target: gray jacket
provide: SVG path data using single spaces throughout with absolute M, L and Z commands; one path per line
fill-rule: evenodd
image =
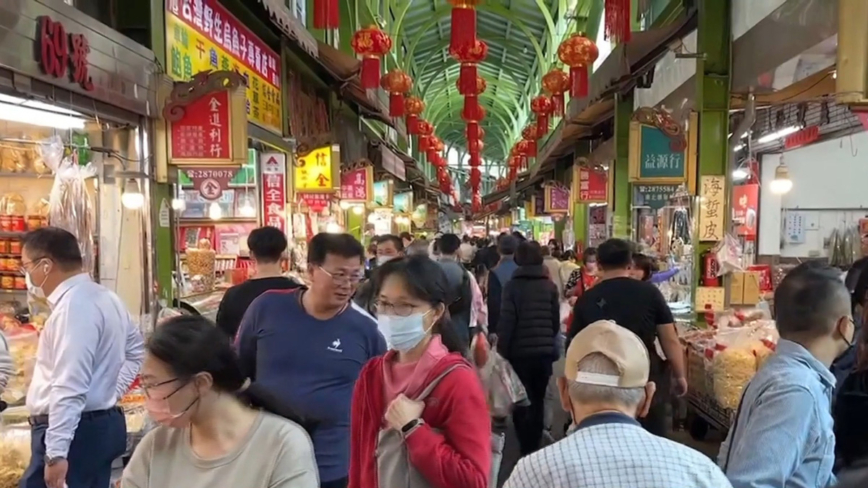
M 0 332 L 0 394 L 4 393 L 10 377 L 14 375 L 15 371 L 14 365 L 9 352 L 8 342 L 2 332 Z

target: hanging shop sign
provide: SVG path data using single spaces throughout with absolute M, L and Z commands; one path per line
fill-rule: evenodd
M 338 189 L 335 184 L 338 179 L 339 153 L 337 146 L 324 146 L 311 151 L 298 157 L 294 168 L 294 187 L 297 192 L 329 192 Z
M 234 116 L 244 110 L 243 79 L 237 73 L 222 71 L 210 73 L 201 73 L 189 82 L 179 83 L 174 86 L 162 114 L 169 124 L 169 143 L 171 163 L 177 165 L 198 166 L 205 165 L 242 166 L 247 160 L 247 125 L 242 118 Z
M 381 181 L 373 183 L 373 202 L 375 207 L 390 207 L 393 203 L 393 189 L 392 182 L 387 180 L 388 181 Z
M 382 165 L 384 169 L 395 176 L 402 181 L 406 181 L 406 170 L 404 161 L 393 151 L 382 144 L 380 147 Z
M 634 188 L 637 195 L 636 204 L 648 207 L 654 210 L 658 210 L 666 206 L 671 198 L 678 190 L 681 185 L 664 185 L 642 184 L 634 184 Z
M 640 108 L 634 115 L 630 127 L 629 150 L 629 176 L 631 182 L 670 184 L 692 181 L 695 169 L 696 142 L 695 131 L 688 136 L 680 125 L 672 119 L 667 112 L 651 108 Z M 698 126 L 692 121 L 697 120 L 696 114 L 692 113 L 690 127 Z
M 246 80 L 246 110 L 248 120 L 277 134 L 282 133 L 282 112 L 281 97 L 280 56 L 256 36 L 216 0 L 166 0 L 166 22 L 168 73 L 173 80 L 184 81 L 192 79 L 195 74 L 208 71 L 221 70 L 237 72 Z
M 286 233 L 289 229 L 286 216 L 287 186 L 286 178 L 287 168 L 287 157 L 285 153 L 277 152 L 263 152 L 260 156 L 262 199 L 262 212 L 264 225 L 277 228 Z
M 235 177 L 238 170 L 234 168 L 218 167 L 197 167 L 183 170 L 187 177 L 192 180 L 194 189 L 199 193 L 204 200 L 211 201 L 219 201 L 224 191 L 228 189 L 230 181 Z
M 732 217 L 735 227 L 736 235 L 743 236 L 756 239 L 757 234 L 758 212 L 759 193 L 760 189 L 758 184 L 746 184 L 733 187 L 733 194 L 732 203 L 733 213 Z
M 545 213 L 554 213 L 559 214 L 568 213 L 570 209 L 570 190 L 564 186 L 556 185 L 549 185 L 545 187 L 544 194 L 544 209 Z
M 311 212 L 320 213 L 327 209 L 331 200 L 333 195 L 330 193 L 298 193 L 297 198 L 299 203 L 306 206 Z
M 88 56 L 90 52 L 90 46 L 87 36 L 83 34 L 68 33 L 62 22 L 53 20 L 50 16 L 42 16 L 37 19 L 37 54 L 39 58 L 39 64 L 44 74 L 57 79 L 68 79 L 79 86 L 84 90 L 90 92 L 95 88 L 89 69 Z
M 725 177 L 721 175 L 701 176 L 700 183 L 699 239 L 702 242 L 716 242 L 722 240 L 725 233 L 725 213 L 726 209 L 725 202 Z
M 373 168 L 369 166 L 364 167 L 342 172 L 341 177 L 341 200 L 343 201 L 364 203 L 373 198 Z
M 410 213 L 413 206 L 413 196 L 412 192 L 405 192 L 403 193 L 395 194 L 393 198 L 393 212 L 399 214 L 405 214 Z
M 818 140 L 820 135 L 819 126 L 811 126 L 789 135 L 784 138 L 784 148 L 788 150 L 808 145 Z
M 580 167 L 577 169 L 577 178 L 574 179 L 577 181 L 577 187 L 575 192 L 577 203 L 603 203 L 607 202 L 608 194 L 608 172 L 600 168 Z

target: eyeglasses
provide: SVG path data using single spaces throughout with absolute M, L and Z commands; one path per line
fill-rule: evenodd
M 180 381 L 180 378 L 173 378 L 164 381 L 149 385 L 140 385 L 145 394 L 147 398 L 152 399 L 150 392 L 152 389 L 169 384 Z M 156 398 L 159 400 L 164 400 L 171 397 L 183 388 L 186 384 L 186 382 L 167 395 L 161 398 Z
M 422 307 L 422 305 L 404 304 L 394 304 L 377 300 L 374 304 L 378 315 L 386 315 L 403 317 L 407 317 L 413 314 L 416 309 Z
M 320 266 L 318 266 L 319 269 L 330 277 L 335 283 L 340 284 L 357 284 L 365 277 L 363 272 L 350 273 L 338 272 L 331 272 L 327 270 Z
M 31 271 L 37 264 L 48 257 L 43 256 L 26 263 L 22 262 L 22 266 L 18 270 L 21 275 L 25 275 Z

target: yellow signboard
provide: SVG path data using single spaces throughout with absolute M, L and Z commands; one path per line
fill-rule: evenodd
M 337 190 L 339 186 L 337 171 L 340 160 L 336 148 L 331 146 L 318 148 L 298 158 L 294 168 L 294 187 L 297 192 L 325 192 Z
M 203 71 L 230 70 L 237 72 L 247 80 L 247 115 L 249 121 L 278 134 L 282 133 L 282 113 L 280 69 L 280 56 L 259 39 L 215 0 L 202 0 L 200 8 L 195 8 L 199 4 L 185 0 L 168 0 L 167 4 L 166 19 L 168 73 L 173 80 L 188 81 L 196 74 Z

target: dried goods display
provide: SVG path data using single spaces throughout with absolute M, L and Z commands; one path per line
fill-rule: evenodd
M 203 239 L 198 242 L 196 249 L 187 249 L 186 256 L 186 261 L 187 269 L 193 289 L 195 293 L 201 293 L 210 291 L 214 289 L 215 279 L 216 252 L 211 248 L 211 243 L 208 239 Z
M 86 184 L 86 179 L 95 175 L 94 169 L 90 167 L 83 167 L 74 163 L 71 158 L 65 158 L 58 167 L 49 200 L 50 204 L 49 217 L 51 225 L 65 229 L 75 235 L 78 240 L 84 263 L 83 268 L 93 275 L 95 267 L 95 253 L 94 236 L 96 229 L 96 219 L 94 203 Z
M 25 399 L 35 364 L 38 341 L 38 335 L 34 330 L 12 325 L 11 323 L 7 322 L 10 328 L 4 330 L 15 370 L 14 375 L 9 378 L 7 386 L 1 399 L 10 405 L 20 404 Z
M 24 473 L 29 463 L 31 454 L 30 446 L 29 431 L 25 431 L 26 435 L 9 435 L 5 433 L 0 436 L 0 488 L 17 488 L 20 480 Z

